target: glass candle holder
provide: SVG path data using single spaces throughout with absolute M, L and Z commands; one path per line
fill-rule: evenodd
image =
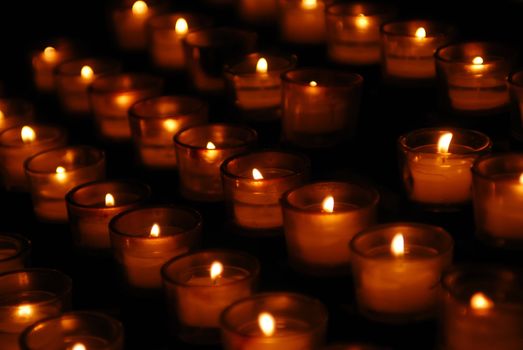
M 393 7 L 384 3 L 351 3 L 349 4 L 334 4 L 327 7 L 326 14 L 327 37 L 328 53 L 330 60 L 339 64 L 358 65 L 366 65 L 379 64 L 381 57 L 380 27 L 383 23 L 393 18 L 396 12 Z
M 439 78 L 447 104 L 453 111 L 466 114 L 488 114 L 505 109 L 509 101 L 506 79 L 512 67 L 514 53 L 512 49 L 497 43 L 477 42 L 450 45 L 440 48 L 435 54 Z
M 511 130 L 512 136 L 519 140 L 523 140 L 523 70 L 519 70 L 510 74 L 508 81 L 511 105 Z
M 160 272 L 162 265 L 172 258 L 186 253 L 195 248 L 199 244 L 202 222 L 201 214 L 193 210 L 175 206 L 171 207 L 147 207 L 130 210 L 119 214 L 110 221 L 109 226 L 111 241 L 115 257 L 122 267 L 125 281 L 133 290 L 142 290 L 161 289 L 162 281 Z
M 189 33 L 184 40 L 184 49 L 187 68 L 191 76 L 194 86 L 199 92 L 210 93 L 218 93 L 224 91 L 225 87 L 225 81 L 223 75 L 223 68 L 226 63 L 236 61 L 241 57 L 254 50 L 257 37 L 256 33 L 225 27 L 204 29 Z
M 523 219 L 520 214 L 523 207 L 523 154 L 512 153 L 487 156 L 477 160 L 472 169 L 473 177 L 473 196 L 476 230 L 478 236 L 491 244 L 501 246 L 523 246 L 523 234 L 521 230 Z
M 26 238 L 20 235 L 11 233 L 0 233 L 0 275 L 7 272 L 24 268 L 28 263 L 30 258 L 31 242 Z
M 355 234 L 375 223 L 379 198 L 378 192 L 372 188 L 355 183 L 341 182 L 319 182 L 312 184 L 308 184 L 289 191 L 282 196 L 283 219 L 285 236 L 290 264 L 297 270 L 303 273 L 317 275 L 338 275 L 350 273 L 350 253 L 348 244 Z
M 85 115 L 90 112 L 90 106 L 88 94 L 88 88 L 95 79 L 106 74 L 111 74 L 118 73 L 121 69 L 121 65 L 116 61 L 110 59 L 96 58 L 85 58 L 65 62 L 59 65 L 56 70 L 56 86 L 59 99 L 63 110 L 67 113 Z
M 254 295 L 236 302 L 223 311 L 220 320 L 223 344 L 225 350 L 259 350 L 263 349 L 270 350 L 282 349 L 291 350 L 311 350 L 320 348 L 323 343 L 328 317 L 326 308 L 317 300 L 297 294 L 279 292 Z
M 24 329 L 38 321 L 47 317 L 56 316 L 70 308 L 72 281 L 69 277 L 56 270 L 48 269 L 22 269 L 0 275 L 0 341 L 4 350 L 18 350 L 18 338 Z
M 274 22 L 277 18 L 279 9 L 278 4 L 278 0 L 241 0 L 237 3 L 238 9 L 239 17 L 245 22 L 253 24 L 261 24 L 270 23 Z
M 145 50 L 147 46 L 147 23 L 149 19 L 161 13 L 165 12 L 165 6 L 161 1 L 147 0 L 149 1 L 136 0 L 127 0 L 122 2 L 123 5 L 114 9 L 112 13 L 112 18 L 115 36 L 118 45 L 122 50 L 135 51 Z
M 458 210 L 471 200 L 472 176 L 471 169 L 474 162 L 478 157 L 489 152 L 493 144 L 488 136 L 477 131 L 462 129 L 429 128 L 416 130 L 401 136 L 398 141 L 400 152 L 400 168 L 402 172 L 403 181 L 408 198 L 428 210 L 439 211 L 453 211 Z
M 186 96 L 161 96 L 140 101 L 133 105 L 129 112 L 129 119 L 132 137 L 140 159 L 142 164 L 148 168 L 174 168 L 177 164 L 175 151 L 173 141 L 175 134 L 182 130 L 194 126 L 207 123 L 208 117 L 208 111 L 207 104 L 200 99 Z
M 281 104 L 281 74 L 288 70 L 293 69 L 296 63 L 296 56 L 285 57 L 261 53 L 253 53 L 245 57 L 236 64 L 226 67 L 226 76 L 230 86 L 233 90 L 231 94 L 234 99 L 234 104 L 238 108 L 245 119 L 256 120 L 261 121 L 275 119 L 279 118 L 279 111 Z
M 321 0 L 280 0 L 280 31 L 283 40 L 290 43 L 299 44 L 321 44 L 325 42 L 326 33 L 325 16 L 325 2 Z
M 44 319 L 27 328 L 20 337 L 20 342 L 21 350 L 40 350 L 44 349 L 53 350 L 65 349 L 78 350 L 124 350 L 124 330 L 122 325 L 119 321 L 99 312 L 75 311 Z
M 74 51 L 69 41 L 62 39 L 53 42 L 48 46 L 32 53 L 32 59 L 33 77 L 35 85 L 38 91 L 43 92 L 52 92 L 55 88 L 55 68 L 61 63 L 73 57 Z
M 442 273 L 451 264 L 453 247 L 453 240 L 449 234 L 441 228 L 428 225 L 412 223 L 392 223 L 372 227 L 357 234 L 350 243 L 352 266 L 357 301 L 360 312 L 366 317 L 379 321 L 389 323 L 402 323 L 420 320 L 434 316 L 438 306 L 441 289 L 440 281 Z
M 1 132 L 13 127 L 30 123 L 34 120 L 34 109 L 33 104 L 23 99 L 11 98 L 4 98 L 0 100 L 0 132 Z
M 63 222 L 67 221 L 67 210 L 65 200 L 65 196 L 69 190 L 79 185 L 104 178 L 105 174 L 105 157 L 104 152 L 93 147 L 80 145 L 57 148 L 39 153 L 27 159 L 24 164 L 25 172 L 28 180 L 35 213 L 38 219 L 42 221 L 52 221 Z
M 152 17 L 148 23 L 149 37 L 149 51 L 153 64 L 157 67 L 168 70 L 180 70 L 185 68 L 185 58 L 182 41 L 187 35 L 190 32 L 210 27 L 212 23 L 211 19 L 203 15 L 192 13 L 173 13 Z
M 521 297 L 523 293 L 523 284 L 521 274 L 511 270 L 487 266 L 458 266 L 448 271 L 443 278 L 444 299 L 441 323 L 442 345 L 445 349 L 461 350 L 470 349 L 485 350 L 492 349 L 515 350 L 520 348 L 523 343 L 523 335 L 521 331 L 523 324 L 523 303 Z
M 247 127 L 225 124 L 210 124 L 192 127 L 177 134 L 174 138 L 180 179 L 181 192 L 184 197 L 196 201 L 218 201 L 223 200 L 223 191 L 219 168 L 225 159 L 248 150 L 253 147 L 257 139 L 257 133 L 252 129 Z
M 38 124 L 29 124 L 31 125 L 18 126 L 8 129 L 0 133 L 0 165 L 3 177 L 4 186 L 9 190 L 17 190 L 28 191 L 28 186 L 27 179 L 24 170 L 24 164 L 25 160 L 38 153 L 55 148 L 65 146 L 67 139 L 66 131 L 58 127 Z
M 310 161 L 304 156 L 294 153 L 279 151 L 260 151 L 240 155 L 230 158 L 223 163 L 221 170 L 226 203 L 233 221 L 235 225 L 248 234 L 272 234 L 283 225 L 282 213 L 280 199 L 285 192 L 306 182 L 309 176 L 310 168 Z
M 162 269 L 164 285 L 171 321 L 177 325 L 178 336 L 187 343 L 216 343 L 220 341 L 219 326 L 219 318 L 222 311 L 234 302 L 249 296 L 253 293 L 256 287 L 260 268 L 258 260 L 254 257 L 240 252 L 224 250 L 209 250 L 182 256 L 167 262 Z
M 454 29 L 447 24 L 430 21 L 416 20 L 385 23 L 381 28 L 382 48 L 383 53 L 382 58 L 382 67 L 385 78 L 390 81 L 405 81 L 428 80 L 435 79 L 436 73 L 434 54 L 438 48 L 444 46 L 452 39 Z
M 363 79 L 359 74 L 323 69 L 310 69 L 290 70 L 282 75 L 283 85 L 282 125 L 284 139 L 290 143 L 301 147 L 312 148 L 332 146 L 343 142 L 354 132 L 357 122 Z
M 86 250 L 106 250 L 111 248 L 109 229 L 109 223 L 112 218 L 118 214 L 125 211 L 136 208 L 144 203 L 149 199 L 151 191 L 149 186 L 139 182 L 124 180 L 110 180 L 106 181 L 97 181 L 84 184 L 73 189 L 67 193 L 66 198 L 68 217 L 74 239 L 75 245 Z
M 132 105 L 138 101 L 152 97 L 161 95 L 163 88 L 163 79 L 146 74 L 134 73 L 126 73 L 122 74 L 112 74 L 101 77 L 92 83 L 90 90 L 90 95 L 91 107 L 96 120 L 100 135 L 107 140 L 116 141 L 124 141 L 131 139 L 131 134 L 129 123 L 128 112 Z

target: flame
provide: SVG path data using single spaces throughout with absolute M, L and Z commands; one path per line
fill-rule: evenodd
M 258 180 L 263 180 L 264 178 L 262 174 L 258 169 L 254 168 L 252 170 L 252 175 L 253 179 Z
M 256 72 L 259 73 L 264 74 L 268 72 L 268 63 L 266 59 L 262 57 L 257 61 L 256 68 Z
M 206 148 L 212 150 L 216 149 L 216 147 L 214 143 L 210 141 L 209 141 L 206 146 Z
M 323 200 L 322 205 L 322 210 L 323 212 L 332 213 L 334 210 L 334 200 L 333 196 L 328 196 Z
M 178 123 L 176 120 L 170 119 L 168 119 L 163 122 L 163 124 L 164 128 L 169 132 L 175 132 L 178 128 Z
M 5 116 L 3 112 L 0 110 L 0 119 L 4 119 Z
M 426 37 L 427 33 L 424 27 L 418 27 L 415 33 L 416 38 L 421 39 L 427 38 Z
M 402 233 L 397 233 L 393 238 L 391 244 L 390 249 L 393 255 L 397 257 L 399 257 L 403 256 L 405 252 L 404 245 L 404 237 Z
M 275 319 L 270 313 L 266 312 L 263 312 L 259 314 L 258 319 L 258 324 L 260 329 L 265 336 L 272 336 L 275 332 Z
M 63 181 L 65 180 L 67 176 L 66 173 L 66 169 L 64 167 L 60 166 L 58 166 L 55 171 L 56 173 L 56 177 L 59 181 Z
M 438 141 L 437 148 L 438 153 L 443 154 L 444 154 L 448 153 L 451 141 L 453 137 L 453 133 L 447 132 L 440 136 L 440 137 Z
M 521 173 L 519 178 L 519 182 L 522 186 L 523 184 L 523 173 Z
M 57 57 L 57 52 L 55 48 L 50 46 L 47 46 L 43 51 L 43 59 L 49 62 L 54 61 Z
M 367 17 L 363 14 L 359 14 L 355 21 L 356 26 L 361 29 L 364 29 L 368 27 L 369 25 L 369 21 Z
M 107 193 L 105 196 L 105 204 L 107 207 L 111 207 L 115 206 L 115 201 L 114 197 L 111 193 Z
M 316 81 L 310 81 L 309 84 L 309 86 L 314 87 L 316 87 L 318 85 Z
M 175 25 L 175 31 L 177 35 L 183 36 L 187 34 L 188 32 L 188 24 L 186 20 L 182 17 L 181 17 L 177 19 Z
M 138 0 L 137 2 L 136 0 L 132 6 L 132 13 L 135 15 L 143 15 L 147 13 L 148 11 L 148 6 L 146 2 L 144 1 Z
M 121 95 L 116 96 L 115 101 L 119 106 L 124 107 L 124 108 L 129 106 L 132 102 L 132 98 L 128 95 L 123 94 Z
M 308 10 L 312 10 L 316 8 L 317 6 L 317 0 L 302 0 L 301 5 L 302 9 Z
M 472 63 L 472 64 L 477 65 L 482 65 L 484 62 L 483 58 L 479 56 L 477 56 L 473 58 Z
M 155 223 L 151 228 L 150 233 L 150 237 L 152 237 L 156 238 L 160 236 L 160 227 L 159 225 Z
M 210 271 L 210 276 L 213 282 L 216 282 L 217 279 L 221 278 L 221 274 L 223 273 L 223 266 L 219 261 L 215 261 L 211 264 Z
M 84 65 L 81 69 L 80 73 L 81 77 L 85 80 L 91 80 L 93 77 L 94 73 L 93 69 L 89 66 L 88 65 Z
M 32 309 L 31 305 L 24 304 L 19 306 L 18 305 L 16 313 L 18 317 L 22 318 L 26 318 L 30 317 L 33 313 L 33 309 Z
M 75 343 L 71 349 L 72 350 L 87 350 L 86 346 L 84 344 L 80 343 Z
M 29 143 L 34 141 L 36 137 L 35 131 L 30 127 L 28 126 L 23 126 L 21 130 L 21 138 L 24 143 Z
M 471 297 L 470 302 L 470 307 L 475 310 L 484 310 L 491 309 L 494 305 L 493 301 L 484 294 L 480 292 L 477 292 Z

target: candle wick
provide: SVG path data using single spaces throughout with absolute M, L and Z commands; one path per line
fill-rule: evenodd
M 212 281 L 212 285 L 215 286 L 217 285 L 218 281 L 221 277 L 221 275 L 219 275 L 215 277 Z

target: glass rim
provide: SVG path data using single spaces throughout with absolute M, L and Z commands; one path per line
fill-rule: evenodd
M 316 72 L 320 74 L 335 74 L 339 76 L 342 76 L 349 81 L 339 82 L 322 83 L 321 81 L 317 81 L 317 85 L 314 87 L 321 88 L 349 88 L 357 87 L 362 85 L 364 80 L 363 76 L 357 73 L 327 68 L 304 67 L 302 68 L 297 68 L 291 69 L 286 71 L 281 74 L 281 78 L 282 82 L 287 83 L 299 85 L 309 87 L 310 81 L 302 81 L 288 76 L 292 73 L 298 72 L 301 73 Z
M 0 132 L 0 148 L 4 148 L 13 149 L 21 148 L 26 145 L 28 146 L 33 145 L 44 145 L 49 143 L 53 143 L 61 139 L 66 139 L 68 135 L 66 130 L 60 126 L 56 125 L 37 123 L 27 123 L 24 125 L 19 125 L 13 126 L 4 130 Z M 7 132 L 11 132 L 18 128 L 21 131 L 24 126 L 29 126 L 36 132 L 35 128 L 44 128 L 48 130 L 48 131 L 55 130 L 56 134 L 51 138 L 38 141 L 38 139 L 29 143 L 21 145 L 7 144 L 2 141 L 3 137 Z
M 297 55 L 293 54 L 274 53 L 265 51 L 255 51 L 257 52 L 252 52 L 245 55 L 230 64 L 226 64 L 224 68 L 224 73 L 233 76 L 257 76 L 258 72 L 246 73 L 241 73 L 236 70 L 238 65 L 239 65 L 251 57 L 268 58 L 279 58 L 287 61 L 287 66 L 282 68 L 274 69 L 268 69 L 267 74 L 271 73 L 276 74 L 281 74 L 291 69 L 296 66 L 298 59 Z
M 475 45 L 487 47 L 496 47 L 496 49 L 500 49 L 506 51 L 509 55 L 507 56 L 513 56 L 515 52 L 514 48 L 504 43 L 497 42 L 491 41 L 463 41 L 450 43 L 437 48 L 434 54 L 434 57 L 436 61 L 448 64 L 468 64 L 470 63 L 463 60 L 454 60 L 446 58 L 442 56 L 443 52 L 452 48 L 456 48 L 463 47 L 467 45 Z M 497 60 L 491 60 L 491 63 L 507 61 L 510 58 L 503 55 L 499 55 L 501 56 L 496 56 Z M 485 63 L 488 64 L 489 62 Z
M 132 105 L 129 109 L 129 118 L 133 119 L 142 120 L 154 120 L 171 119 L 175 117 L 182 116 L 186 116 L 194 114 L 203 111 L 207 108 L 207 104 L 202 99 L 195 97 L 187 95 L 163 95 L 159 96 L 155 96 L 139 100 Z M 163 115 L 157 114 L 159 115 L 140 115 L 136 110 L 137 108 L 146 103 L 154 101 L 161 101 L 159 100 L 179 101 L 194 102 L 194 107 L 187 111 L 183 113 L 174 113 Z
M 508 81 L 510 85 L 515 86 L 519 88 L 523 88 L 523 69 L 521 70 L 519 70 L 511 72 L 508 76 L 507 81 Z M 520 81 L 516 81 L 515 78 L 515 77 L 521 74 Z
M 97 69 L 94 73 L 95 76 L 102 76 L 106 74 L 116 72 L 122 68 L 121 62 L 113 58 L 105 57 L 87 57 L 83 58 L 74 58 L 63 61 L 56 67 L 55 71 L 57 76 L 70 77 L 76 77 L 81 75 L 81 71 L 75 72 L 66 72 L 62 70 L 74 64 L 89 65 L 100 65 L 104 67 L 104 69 Z
M 72 173 L 85 168 L 95 167 L 105 162 L 105 153 L 104 151 L 93 146 L 87 145 L 77 145 L 73 146 L 66 146 L 58 147 L 42 151 L 30 157 L 24 161 L 24 169 L 28 174 L 37 175 L 52 175 L 56 172 L 38 171 L 30 169 L 30 163 L 35 159 L 41 155 L 53 152 L 65 150 L 77 150 L 94 151 L 96 158 L 93 163 L 88 164 L 71 169 L 67 169 L 67 173 Z
M 427 19 L 409 19 L 405 20 L 393 20 L 382 23 L 380 27 L 380 34 L 393 37 L 403 37 L 416 38 L 416 34 L 408 34 L 391 31 L 386 28 L 387 26 L 398 25 L 422 22 L 426 23 L 430 23 L 430 25 L 445 28 L 441 33 L 426 33 L 425 38 L 439 38 L 452 35 L 455 30 L 454 26 L 444 21 L 440 21 Z
M 21 234 L 8 232 L 2 232 L 0 235 L 0 240 L 5 237 L 8 237 L 13 239 L 20 243 L 20 247 L 19 248 L 14 255 L 4 258 L 0 258 L 0 263 L 16 259 L 30 252 L 32 247 L 31 240 Z
M 211 150 L 230 150 L 239 149 L 252 146 L 256 144 L 258 136 L 256 130 L 250 127 L 244 125 L 229 123 L 208 123 L 210 124 L 197 125 L 191 126 L 180 131 L 174 136 L 174 142 L 175 146 L 188 149 L 195 150 L 209 150 L 204 146 L 195 146 L 187 143 L 180 140 L 184 133 L 193 130 L 197 128 L 207 128 L 211 129 L 215 127 L 219 127 L 232 129 L 241 130 L 245 131 L 248 136 L 240 145 L 229 146 L 215 145 L 215 148 Z
M 471 169 L 473 175 L 478 177 L 489 181 L 493 181 L 495 176 L 487 174 L 479 169 L 479 166 L 482 162 L 498 158 L 498 159 L 516 157 L 521 157 L 523 160 L 523 152 L 509 152 L 507 153 L 494 153 L 485 155 L 480 157 L 476 159 Z
M 379 11 L 372 11 L 368 14 L 362 13 L 366 17 L 378 17 L 386 15 L 392 15 L 396 12 L 396 8 L 392 5 L 388 3 L 384 2 L 362 2 L 340 3 L 334 2 L 327 5 L 325 12 L 327 16 L 338 17 L 357 17 L 360 15 L 350 13 L 346 10 L 351 10 L 357 6 L 366 6 L 370 8 L 379 9 Z M 345 12 L 339 13 L 333 12 L 334 8 L 341 9 Z

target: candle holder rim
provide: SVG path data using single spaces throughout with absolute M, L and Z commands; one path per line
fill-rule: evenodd
M 87 145 L 76 145 L 72 146 L 66 146 L 58 147 L 46 150 L 33 155 L 24 161 L 24 169 L 28 174 L 43 175 L 48 175 L 56 173 L 52 172 L 36 170 L 30 168 L 30 164 L 33 160 L 42 155 L 48 153 L 65 150 L 79 150 L 79 149 L 91 151 L 96 154 L 97 159 L 92 163 L 76 167 L 72 169 L 66 169 L 67 173 L 73 173 L 81 169 L 87 168 L 99 165 L 105 161 L 105 153 L 104 151 L 93 146 Z
M 386 15 L 384 16 L 390 15 L 394 16 L 397 11 L 395 7 L 389 3 L 383 2 L 368 2 L 361 1 L 357 2 L 344 3 L 334 2 L 327 5 L 326 10 L 326 16 L 343 17 L 357 17 L 361 14 L 357 14 L 351 11 L 357 8 L 357 6 L 365 6 L 374 9 L 379 9 L 376 11 L 372 11 L 368 14 L 362 13 L 366 17 L 376 17 Z M 339 9 L 343 11 L 337 13 L 332 11 Z
M 480 163 L 490 160 L 495 159 L 518 157 L 523 159 L 523 152 L 510 152 L 506 153 L 495 153 L 489 154 L 482 156 L 475 160 L 471 169 L 473 175 L 478 177 L 489 181 L 493 180 L 495 176 L 487 174 L 483 170 L 479 169 Z M 519 174 L 523 173 L 523 171 L 517 173 Z
M 510 85 L 515 86 L 519 88 L 523 88 L 523 69 L 522 69 L 511 72 L 508 76 L 507 81 L 508 81 Z
M 97 211 L 107 209 L 121 209 L 135 206 L 139 204 L 144 203 L 150 198 L 151 194 L 151 188 L 148 184 L 132 179 L 116 179 L 114 180 L 98 180 L 85 183 L 77 186 L 72 189 L 66 194 L 65 199 L 67 204 L 73 207 L 80 208 L 84 210 L 90 210 Z M 80 191 L 90 186 L 104 185 L 107 184 L 120 184 L 125 185 L 136 186 L 133 188 L 139 188 L 140 194 L 139 192 L 140 198 L 135 202 L 129 203 L 121 205 L 116 205 L 109 207 L 95 207 L 78 203 L 74 198 L 75 194 Z
M 0 235 L 0 242 L 4 237 L 8 237 L 13 239 L 20 243 L 20 247 L 19 248 L 14 255 L 8 257 L 2 258 L 0 258 L 0 262 L 3 262 L 15 259 L 21 256 L 30 252 L 31 250 L 32 245 L 31 240 L 21 234 L 9 232 L 1 232 Z
M 187 20 L 188 24 L 191 24 L 189 20 L 190 18 L 195 19 L 199 22 L 205 22 L 200 26 L 193 27 L 194 25 L 188 28 L 188 33 L 196 30 L 205 28 L 208 26 L 212 25 L 213 21 L 211 17 L 199 13 L 183 11 L 176 11 L 178 12 L 173 12 L 157 14 L 152 16 L 147 22 L 147 26 L 152 30 L 162 30 L 171 31 L 175 29 L 176 22 L 172 23 L 171 20 L 177 20 L 181 18 Z
M 203 111 L 207 109 L 207 104 L 203 100 L 196 97 L 191 96 L 187 95 L 163 95 L 159 96 L 155 96 L 139 100 L 132 105 L 129 110 L 129 118 L 144 120 L 151 119 L 168 119 L 172 118 L 176 116 L 180 116 L 191 115 Z M 181 111 L 176 113 L 162 114 L 149 114 L 147 115 L 138 113 L 136 109 L 145 103 L 149 103 L 155 101 L 161 101 L 159 100 L 184 101 L 181 103 L 186 103 L 186 101 L 188 105 L 194 105 L 190 102 L 195 102 L 196 108 L 185 111 Z
M 334 88 L 338 87 L 342 88 L 362 86 L 364 80 L 363 76 L 357 73 L 326 68 L 303 67 L 305 68 L 297 68 L 286 71 L 281 74 L 281 78 L 282 82 L 295 84 L 305 86 L 309 88 L 310 80 L 306 81 L 302 81 L 295 78 L 288 76 L 293 73 L 308 73 L 315 72 L 324 75 L 324 74 L 328 75 L 343 76 L 344 80 L 343 82 L 339 81 L 335 82 L 331 81 L 327 83 L 325 83 L 320 80 L 316 80 L 317 84 L 314 88 Z
M 258 37 L 257 33 L 253 31 L 238 28 L 234 27 L 224 26 L 213 28 L 201 28 L 195 31 L 189 32 L 183 40 L 184 44 L 188 45 L 189 47 L 204 48 L 212 48 L 219 47 L 236 46 L 238 37 L 243 37 L 249 40 L 256 41 Z M 229 40 L 232 38 L 227 38 L 227 44 L 221 43 L 215 43 L 209 42 L 208 44 L 193 42 L 192 37 L 199 35 L 208 34 L 212 34 L 216 35 L 218 33 L 228 35 L 234 33 L 234 40 Z
M 316 181 L 295 187 L 285 192 L 282 196 L 280 202 L 283 207 L 298 212 L 310 214 L 330 216 L 330 215 L 343 214 L 350 212 L 354 212 L 374 207 L 380 202 L 380 192 L 373 187 L 360 181 Z M 291 203 L 289 197 L 295 192 L 305 188 L 320 185 L 327 185 L 330 184 L 340 184 L 345 186 L 349 185 L 352 187 L 358 187 L 370 193 L 373 199 L 367 205 L 359 206 L 356 208 L 346 208 L 329 213 L 303 208 Z
M 164 79 L 159 76 L 143 72 L 127 72 L 123 73 L 117 72 L 119 73 L 109 73 L 98 77 L 89 85 L 89 91 L 94 94 L 105 93 L 118 93 L 139 91 L 148 89 L 152 87 L 157 88 L 162 88 L 164 84 Z M 117 85 L 124 79 L 129 79 L 130 86 L 124 87 Z M 117 86 L 113 86 L 116 82 Z M 138 82 L 138 86 L 134 86 L 137 84 Z
M 323 303 L 318 299 L 301 294 L 292 292 L 269 292 L 257 293 L 247 297 L 245 297 L 234 302 L 223 310 L 220 316 L 220 322 L 221 327 L 229 332 L 239 335 L 243 338 L 256 338 L 258 336 L 238 331 L 235 327 L 228 322 L 226 318 L 227 314 L 237 306 L 250 301 L 254 301 L 274 297 L 287 297 L 292 300 L 297 300 L 309 304 L 313 304 L 320 312 L 320 317 L 315 324 L 308 323 L 309 328 L 305 331 L 308 332 L 314 332 L 322 329 L 326 327 L 329 318 L 327 309 Z M 289 338 L 300 337 L 304 332 L 299 332 L 281 335 L 276 332 L 276 333 L 270 337 L 279 338 Z
M 489 57 L 489 61 L 483 64 L 486 65 L 492 63 L 500 62 L 505 60 L 508 58 L 513 58 L 516 54 L 517 50 L 511 46 L 504 43 L 495 42 L 491 41 L 462 41 L 460 42 L 455 42 L 444 45 L 436 49 L 434 56 L 437 61 L 448 64 L 468 64 L 472 63 L 463 59 L 460 60 L 448 58 L 443 56 L 446 51 L 452 49 L 456 49 L 461 47 L 465 47 L 471 45 L 494 47 L 499 50 L 504 52 L 505 55 L 493 56 L 495 55 L 488 55 L 484 57 Z M 474 55 L 469 56 L 473 57 Z
M 258 136 L 256 130 L 247 126 L 239 124 L 227 123 L 209 123 L 211 124 L 196 125 L 190 126 L 186 128 L 181 130 L 173 137 L 175 145 L 181 147 L 193 150 L 209 150 L 204 146 L 196 146 L 180 141 L 182 134 L 190 130 L 198 128 L 210 128 L 217 127 L 230 128 L 234 128 L 238 130 L 245 130 L 248 134 L 248 140 L 242 140 L 242 143 L 237 145 L 232 146 L 214 145 L 216 146 L 214 150 L 226 150 L 241 149 L 245 147 L 249 147 L 254 145 L 257 141 Z
M 220 286 L 230 285 L 243 282 L 250 279 L 254 280 L 258 278 L 261 268 L 259 260 L 254 256 L 245 252 L 233 249 L 221 249 L 215 248 L 213 249 L 207 249 L 190 252 L 174 257 L 169 260 L 162 266 L 161 271 L 162 279 L 171 284 L 188 288 L 206 288 L 208 286 L 192 285 L 179 281 L 168 274 L 167 269 L 173 264 L 196 255 L 205 254 L 209 254 L 224 253 L 244 258 L 250 261 L 254 267 L 252 270 L 247 270 L 248 274 L 239 279 L 220 284 Z M 224 268 L 227 266 L 224 263 Z
M 44 145 L 50 143 L 52 144 L 58 140 L 67 138 L 67 131 L 63 128 L 59 126 L 50 124 L 34 123 L 28 123 L 24 125 L 19 125 L 8 128 L 0 132 L 0 149 L 1 147 L 12 149 L 20 147 L 20 144 L 10 144 L 3 142 L 3 137 L 8 133 L 6 132 L 11 132 L 17 129 L 21 130 L 24 126 L 30 126 L 33 130 L 36 128 L 45 128 L 49 131 L 53 130 L 53 129 L 57 131 L 55 135 L 51 138 L 43 140 L 36 139 L 26 145 Z
M 18 117 L 19 115 L 23 115 L 30 114 L 34 113 L 34 107 L 33 103 L 23 98 L 13 97 L 15 98 L 9 98 L 3 97 L 5 98 L 0 98 L 0 111 L 4 114 L 4 118 L 9 118 Z M 21 108 L 21 111 L 14 112 L 10 111 L 14 108 L 16 109 Z
M 255 72 L 257 71 L 247 73 L 238 71 L 238 66 L 251 58 L 279 58 L 287 61 L 287 65 L 284 67 L 280 67 L 273 69 L 269 66 L 267 73 L 282 73 L 289 70 L 294 68 L 296 66 L 298 59 L 297 55 L 293 54 L 289 54 L 275 53 L 264 51 L 256 51 L 243 56 L 239 59 L 231 63 L 225 65 L 224 68 L 225 73 L 232 76 L 237 75 L 246 77 L 251 76 L 256 76 L 260 73 Z
M 111 73 L 119 71 L 123 68 L 121 62 L 115 59 L 107 57 L 84 57 L 80 58 L 76 57 L 73 57 L 60 62 L 55 69 L 55 74 L 61 76 L 71 77 L 80 76 L 81 72 L 76 70 L 74 71 L 66 71 L 66 69 L 71 68 L 72 64 L 87 65 L 92 68 L 96 64 L 97 64 L 104 69 L 99 69 L 93 70 L 95 75 L 102 76 Z

